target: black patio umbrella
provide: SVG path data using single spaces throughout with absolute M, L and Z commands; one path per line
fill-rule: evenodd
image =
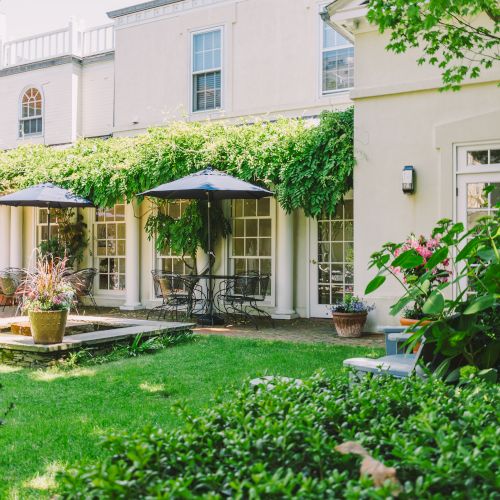
M 53 208 L 65 208 L 92 207 L 94 206 L 92 202 L 82 197 L 75 194 L 69 190 L 50 183 L 43 183 L 0 197 L 0 205 L 36 207 L 48 208 L 48 239 L 50 239 L 50 210 Z
M 207 320 L 214 325 L 212 286 L 212 272 L 210 218 L 211 202 L 215 200 L 236 199 L 257 199 L 272 196 L 273 192 L 236 178 L 226 173 L 208 167 L 200 172 L 191 174 L 182 178 L 159 186 L 153 189 L 140 193 L 140 196 L 147 196 L 165 199 L 191 199 L 206 200 L 208 206 L 207 215 L 207 222 L 209 266 L 208 302 L 209 308 Z

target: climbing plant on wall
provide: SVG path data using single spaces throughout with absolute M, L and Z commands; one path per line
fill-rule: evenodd
M 64 150 L 38 145 L 22 147 L 0 153 L 0 192 L 10 191 L 46 181 L 52 181 L 91 199 L 98 206 L 109 207 L 123 199 L 131 199 L 138 193 L 201 169 L 208 164 L 244 180 L 265 186 L 273 190 L 279 203 L 288 211 L 301 208 L 307 216 L 317 217 L 323 213 L 332 214 L 345 193 L 350 189 L 354 162 L 353 139 L 353 109 L 338 112 L 323 112 L 317 121 L 297 119 L 282 119 L 271 122 L 262 121 L 229 125 L 221 122 L 176 122 L 134 137 L 116 137 L 108 139 L 84 139 Z M 195 242 L 184 237 L 186 254 L 190 253 Z M 151 219 L 148 228 L 157 229 L 159 220 Z M 196 225 L 196 217 L 191 217 L 192 224 Z M 191 234 L 196 234 L 196 228 L 192 226 Z M 168 234 L 175 235 L 174 229 Z

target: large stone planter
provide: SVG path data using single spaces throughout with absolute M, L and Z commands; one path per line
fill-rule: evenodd
M 368 312 L 352 313 L 346 313 L 334 312 L 332 315 L 333 321 L 337 332 L 340 337 L 354 338 L 362 336 L 362 330 L 365 324 Z
M 28 313 L 30 321 L 32 336 L 35 344 L 54 344 L 62 342 L 64 335 L 68 314 L 68 310 L 62 311 L 49 311 L 39 312 L 29 311 Z

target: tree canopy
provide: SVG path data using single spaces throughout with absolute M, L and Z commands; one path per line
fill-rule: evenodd
M 436 65 L 442 70 L 443 90 L 458 90 L 465 78 L 477 78 L 484 69 L 490 68 L 500 61 L 500 5 L 497 0 L 401 0 L 370 0 L 367 20 L 378 25 L 381 32 L 390 30 L 391 36 L 387 49 L 397 53 L 402 53 L 413 47 L 419 47 L 424 54 L 418 59 L 418 63 Z

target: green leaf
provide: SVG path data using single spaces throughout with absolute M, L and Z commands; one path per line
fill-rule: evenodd
M 386 281 L 386 277 L 381 275 L 378 275 L 373 279 L 369 282 L 365 290 L 365 294 L 369 294 L 376 290 Z
M 432 315 L 439 315 L 443 310 L 445 305 L 445 301 L 444 297 L 440 291 L 436 289 L 429 297 L 424 304 L 422 309 L 425 314 Z
M 428 269 L 432 269 L 442 262 L 448 257 L 448 253 L 449 251 L 448 247 L 443 247 L 438 250 L 430 257 L 425 266 Z
M 408 269 L 420 266 L 424 263 L 423 257 L 417 253 L 415 249 L 409 249 L 398 256 L 391 264 L 392 267 L 399 267 L 403 269 Z
M 496 300 L 494 295 L 485 295 L 475 299 L 466 309 L 463 314 L 466 315 L 476 314 L 477 313 L 490 308 L 495 304 Z

